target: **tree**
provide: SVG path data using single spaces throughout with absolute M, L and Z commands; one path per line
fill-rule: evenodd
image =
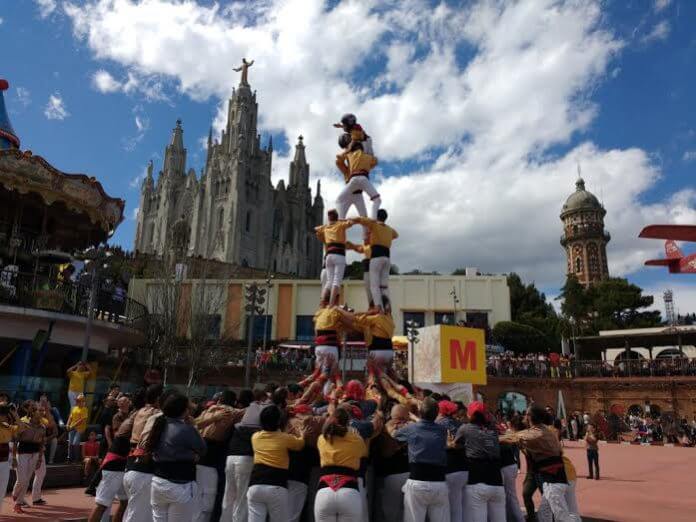
M 346 267 L 345 274 L 345 279 L 354 280 L 362 280 L 364 275 L 364 267 L 362 261 L 354 261 Z
M 525 324 L 511 321 L 501 321 L 495 325 L 492 331 L 492 335 L 493 341 L 516 353 L 545 352 L 549 350 L 549 346 L 545 334 L 536 328 Z
M 511 273 L 506 280 L 510 291 L 511 311 L 511 317 L 513 322 L 532 327 L 543 335 L 546 348 L 557 349 L 560 345 L 561 340 L 559 319 L 553 306 L 547 302 L 545 294 L 537 289 L 534 283 L 525 285 L 517 273 Z

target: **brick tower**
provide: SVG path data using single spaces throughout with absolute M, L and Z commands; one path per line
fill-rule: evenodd
M 606 246 L 610 239 L 610 234 L 604 230 L 604 218 L 606 211 L 603 206 L 593 194 L 585 189 L 585 182 L 580 176 L 576 183 L 576 191 L 567 198 L 560 215 L 564 228 L 560 243 L 565 248 L 567 259 L 567 273 L 575 275 L 580 283 L 587 287 L 598 281 L 604 280 L 609 276 L 606 252 Z

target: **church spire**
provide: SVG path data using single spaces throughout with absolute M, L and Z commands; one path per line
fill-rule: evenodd
M 298 138 L 298 142 L 296 145 L 294 158 L 290 165 L 290 186 L 299 186 L 304 188 L 308 188 L 309 180 L 309 166 L 306 160 L 305 153 L 305 148 L 302 134 Z
M 303 143 L 303 136 L 299 134 L 298 138 L 298 142 L 295 148 L 294 162 L 299 165 L 307 165 L 305 154 L 305 147 Z
M 183 131 L 181 119 L 177 119 L 175 128 L 173 129 L 170 143 L 166 148 L 165 152 L 164 171 L 165 174 L 174 173 L 184 175 L 186 162 L 186 150 L 183 144 Z
M 170 145 L 180 150 L 183 150 L 183 130 L 181 125 L 182 123 L 181 119 L 176 119 L 176 126 L 173 130 Z

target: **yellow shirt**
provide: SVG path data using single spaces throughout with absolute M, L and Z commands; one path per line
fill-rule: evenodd
M 80 393 L 84 393 L 85 382 L 91 374 L 91 370 L 77 370 L 75 371 L 68 372 L 69 381 L 69 385 L 68 390 L 72 392 Z
M 289 460 L 288 451 L 296 451 L 301 450 L 304 446 L 304 441 L 301 437 L 297 437 L 280 431 L 261 431 L 255 433 L 252 437 L 251 441 L 254 452 L 254 463 L 281 469 L 289 469 Z
M 341 327 L 341 314 L 337 309 L 328 307 L 326 308 L 321 308 L 317 310 L 314 316 L 315 331 L 326 330 L 339 331 Z
M 357 314 L 354 321 L 357 327 L 363 330 L 366 342 L 369 346 L 372 337 L 376 337 L 390 339 L 393 337 L 395 326 L 392 318 L 390 315 L 382 314 L 373 315 L 361 314 Z
M 390 249 L 393 239 L 398 238 L 398 233 L 388 225 L 365 217 L 358 217 L 354 219 L 359 223 L 368 227 L 370 232 L 370 245 L 376 245 L 383 246 Z
M 352 226 L 351 222 L 344 220 L 340 220 L 321 226 L 317 231 L 317 237 L 326 245 L 333 243 L 346 244 L 346 230 Z
M 369 173 L 377 164 L 377 158 L 361 150 L 356 150 L 352 152 L 343 153 L 337 156 L 336 165 L 344 175 L 346 182 L 356 173 L 363 172 Z M 347 159 L 348 166 L 347 168 L 345 163 Z
M 86 406 L 74 406 L 71 411 L 68 421 L 67 426 L 70 428 L 75 428 L 77 432 L 83 433 L 86 429 L 87 425 L 88 413 Z
M 15 426 L 5 422 L 0 422 L 0 444 L 4 444 L 9 443 L 12 439 L 16 428 Z
M 572 462 L 564 454 L 562 457 L 564 465 L 566 476 L 568 481 L 574 481 L 577 479 L 577 475 L 576 470 Z
M 334 437 L 331 443 L 322 435 L 320 435 L 317 442 L 317 446 L 320 456 L 320 464 L 322 467 L 333 466 L 338 466 L 345 467 L 356 470 L 360 469 L 360 459 L 367 454 L 367 450 L 365 442 L 357 433 L 350 431 L 343 437 Z

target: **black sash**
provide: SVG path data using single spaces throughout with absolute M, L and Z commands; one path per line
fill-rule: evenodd
M 382 245 L 372 245 L 370 255 L 371 253 L 371 258 L 385 257 L 390 258 L 390 248 Z
M 388 338 L 374 337 L 373 335 L 370 346 L 367 348 L 371 351 L 376 350 L 393 350 L 392 338 Z

